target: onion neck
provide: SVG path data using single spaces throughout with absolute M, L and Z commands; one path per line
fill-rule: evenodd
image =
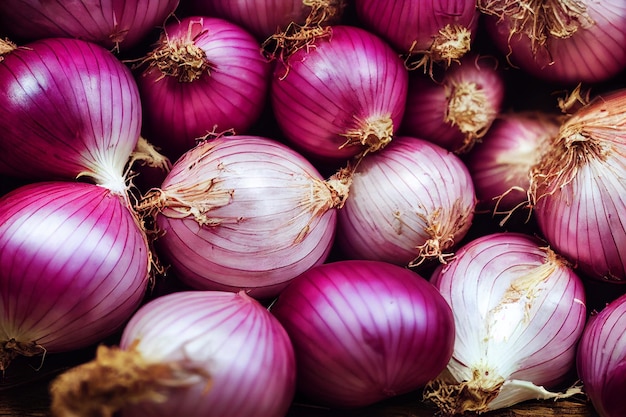
M 0 342 L 0 372 L 4 373 L 12 361 L 19 356 L 31 357 L 35 356 L 44 355 L 46 351 L 44 347 L 34 342 L 22 342 L 12 338 L 2 342 Z
M 459 148 L 454 151 L 458 154 L 468 152 L 477 141 L 485 135 L 495 117 L 497 112 L 490 104 L 485 91 L 474 82 L 452 82 L 445 85 L 445 92 L 447 101 L 447 105 L 444 122 L 452 126 L 456 126 L 464 136 L 463 144 Z

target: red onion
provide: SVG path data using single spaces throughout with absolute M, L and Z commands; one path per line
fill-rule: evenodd
M 351 258 L 378 260 L 401 265 L 415 266 L 427 260 L 438 260 L 443 263 L 452 255 L 449 251 L 465 236 L 471 225 L 474 213 L 475 199 L 474 189 L 470 175 L 462 161 L 455 155 L 438 146 L 424 140 L 408 137 L 396 137 L 390 145 L 381 152 L 369 155 L 361 161 L 351 176 L 350 194 L 339 214 L 337 244 L 344 254 Z
M 380 38 L 360 28 L 349 26 L 333 26 L 309 45 L 298 49 L 284 61 L 277 63 L 270 91 L 271 102 L 277 122 L 290 144 L 307 155 L 326 160 L 340 160 L 354 156 L 365 151 L 375 151 L 383 147 L 389 142 L 399 126 L 404 111 L 408 82 L 408 74 L 397 54 Z
M 623 220 L 626 194 L 626 97 L 626 89 L 613 91 L 598 97 L 578 111 L 561 125 L 560 130 L 539 162 L 532 168 L 530 194 L 538 226 L 545 238 L 553 248 L 577 266 L 585 275 L 610 282 L 626 282 L 626 224 Z
M 102 187 L 90 183 L 69 182 L 40 182 L 20 187 L 0 198 L 0 315 L 0 370 L 4 370 L 15 357 L 77 350 L 99 341 L 120 328 L 140 304 L 147 288 L 149 260 L 147 241 L 133 214 L 129 209 L 124 198 Z
M 290 280 L 316 264 L 324 262 L 329 253 L 335 233 L 336 213 L 335 207 L 342 202 L 337 192 L 304 157 L 279 142 L 266 138 L 251 136 L 223 136 L 202 143 L 185 154 L 176 162 L 160 188 L 147 195 L 142 210 L 158 210 L 156 217 L 158 227 L 163 234 L 156 242 L 158 251 L 183 282 L 197 289 L 237 291 L 243 289 L 260 298 L 275 296 Z
M 477 7 L 485 14 L 489 15 L 485 20 L 485 26 L 490 38 L 506 56 L 513 65 L 539 78 L 561 84 L 575 84 L 581 82 L 597 82 L 607 80 L 626 68 L 626 3 L 622 0 L 605 0 L 601 1 L 583 0 L 572 1 L 558 0 L 539 1 L 529 0 L 478 0 Z
M 0 174 L 36 180 L 87 178 L 116 192 L 126 190 L 125 172 L 126 166 L 139 138 L 141 122 L 141 108 L 138 90 L 130 70 L 110 52 L 93 43 L 65 38 L 50 38 L 25 45 L 10 52 L 0 64 L 0 107 L 4 111 L 0 122 Z
M 183 291 L 159 297 L 142 306 L 125 327 L 119 348 L 100 346 L 95 360 L 66 372 L 53 381 L 51 388 L 53 416 L 110 415 L 119 408 L 122 416 L 156 416 L 215 417 L 237 416 L 284 417 L 294 395 L 296 373 L 293 347 L 283 327 L 262 305 L 242 292 L 237 293 L 202 291 Z
M 434 63 L 448 64 L 460 58 L 470 50 L 479 20 L 475 0 L 395 0 L 389 1 L 367 0 L 355 0 L 355 8 L 358 19 L 365 27 L 385 39 L 399 52 L 409 55 L 409 59 L 415 61 L 409 67 L 413 69 L 423 66 L 427 73 Z
M 529 172 L 534 165 L 539 162 L 541 156 L 550 141 L 558 132 L 560 123 L 555 115 L 538 112 L 511 112 L 499 116 L 482 139 L 480 145 L 476 147 L 467 155 L 466 162 L 475 186 L 479 207 L 497 213 L 512 212 L 516 209 L 528 203 L 528 191 L 530 183 Z
M 412 72 L 409 79 L 409 88 L 404 118 L 400 129 L 403 134 L 423 138 L 459 154 L 469 151 L 474 145 L 486 133 L 501 110 L 504 98 L 505 88 L 504 78 L 492 58 L 470 55 L 465 56 L 458 65 L 454 65 L 444 72 L 440 81 L 435 81 L 430 76 Z
M 285 327 L 294 345 L 298 375 L 298 389 L 309 399 L 321 404 L 337 407 L 361 407 L 420 388 L 444 369 L 452 351 L 454 328 L 450 308 L 431 284 L 416 273 L 395 265 L 373 261 L 351 261 L 347 260 L 316 266 L 292 281 L 280 295 L 270 310 Z
M 626 387 L 626 351 L 625 346 L 626 338 L 623 330 L 626 326 L 626 295 L 623 295 L 611 302 L 597 314 L 591 316 L 587 324 L 579 344 L 577 358 L 577 369 L 586 393 L 600 417 L 620 417 L 626 414 L 626 405 L 623 392 Z
M 573 387 L 564 393 L 551 392 L 547 390 L 566 382 L 575 364 L 576 346 L 584 327 L 586 318 L 585 295 L 582 281 L 562 259 L 540 241 L 528 235 L 517 233 L 497 233 L 482 236 L 466 244 L 457 251 L 455 259 L 435 272 L 431 279 L 453 311 L 456 331 L 454 352 L 446 370 L 426 387 L 424 397 L 435 402 L 443 413 L 449 415 L 470 412 L 480 413 L 503 408 L 531 399 L 556 399 L 579 393 L 580 387 Z
M 196 144 L 196 139 L 214 130 L 219 132 L 232 129 L 241 134 L 246 132 L 259 117 L 266 102 L 269 86 L 271 66 L 260 53 L 260 44 L 244 29 L 225 20 L 211 17 L 191 16 L 167 25 L 154 48 L 143 61 L 147 66 L 137 78 L 144 110 L 144 135 L 173 161 Z
M 77 38 L 98 44 L 106 48 L 130 49 L 144 41 L 151 31 L 165 22 L 166 18 L 176 10 L 179 0 L 137 0 L 133 1 L 117 0 L 3 0 L 0 4 L 0 25 L 9 36 L 27 41 L 53 37 L 62 37 Z

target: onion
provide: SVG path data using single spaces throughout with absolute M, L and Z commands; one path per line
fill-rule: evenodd
M 99 341 L 118 330 L 137 308 L 142 300 L 148 284 L 149 261 L 147 240 L 123 197 L 112 193 L 105 188 L 91 184 L 75 182 L 40 182 L 20 187 L 0 198 L 0 320 L 0 370 L 4 371 L 11 361 L 19 355 L 30 356 L 77 350 Z
M 316 23 L 331 23 L 336 24 L 341 18 L 346 1 L 342 0 L 240 0 L 236 1 L 228 0 L 188 0 L 189 6 L 192 13 L 218 17 L 231 21 L 241 26 L 253 34 L 260 40 L 264 40 L 276 33 L 287 30 L 292 24 L 301 25 Z
M 625 415 L 626 409 L 623 394 L 626 387 L 626 351 L 624 347 L 626 340 L 623 330 L 626 325 L 626 295 L 622 295 L 611 302 L 598 313 L 592 316 L 587 324 L 579 344 L 577 358 L 577 369 L 586 393 L 600 417 L 617 417 Z
M 166 26 L 154 48 L 143 60 L 144 69 L 137 78 L 144 111 L 144 135 L 173 161 L 196 144 L 196 139 L 212 131 L 225 131 L 231 129 L 240 134 L 245 133 L 259 117 L 266 102 L 269 86 L 271 66 L 260 53 L 260 44 L 244 29 L 223 19 L 198 16 L 189 16 Z
M 417 266 L 425 261 L 436 260 L 445 263 L 453 254 L 449 252 L 465 236 L 471 225 L 474 213 L 475 199 L 474 189 L 470 175 L 462 161 L 455 155 L 438 146 L 424 140 L 408 137 L 396 137 L 390 145 L 381 152 L 369 155 L 362 160 L 351 176 L 350 195 L 340 212 L 337 236 L 337 245 L 348 258 L 377 260 L 402 265 Z
M 0 107 L 4 111 L 0 122 L 0 174 L 34 180 L 87 178 L 116 192 L 120 193 L 126 189 L 125 168 L 133 151 L 138 143 L 142 118 L 138 89 L 129 69 L 110 52 L 93 43 L 65 38 L 50 38 L 30 43 L 7 54 L 0 64 Z
M 0 4 L 0 26 L 9 36 L 25 41 L 30 41 L 53 37 L 77 38 L 98 44 L 106 48 L 129 49 L 140 44 L 157 26 L 161 26 L 169 15 L 176 10 L 179 0 L 137 0 L 133 1 L 113 0 L 3 0 Z
M 327 258 L 334 238 L 336 221 L 336 206 L 341 205 L 340 183 L 334 189 L 305 158 L 288 147 L 272 139 L 253 136 L 223 136 L 204 142 L 184 154 L 174 165 L 160 188 L 148 194 L 140 210 L 158 210 L 156 221 L 162 236 L 156 240 L 158 252 L 183 282 L 197 289 L 238 291 L 242 289 L 259 298 L 275 296 L 291 279 Z
M 291 282 L 270 309 L 286 329 L 294 345 L 298 374 L 298 388 L 308 399 L 320 404 L 338 407 L 362 407 L 421 387 L 443 370 L 452 353 L 454 327 L 450 308 L 433 286 L 416 273 L 401 267 L 381 262 L 348 260 L 329 263 L 312 268 Z
M 513 210 L 528 204 L 528 191 L 530 183 L 529 173 L 531 169 L 539 160 L 552 138 L 557 134 L 560 123 L 556 116 L 545 112 L 510 112 L 499 116 L 482 139 L 480 145 L 476 147 L 467 155 L 466 163 L 472 177 L 478 200 L 478 206 L 482 209 L 486 209 L 495 213 L 508 213 L 513 214 Z
M 580 82 L 597 82 L 607 80 L 626 68 L 626 3 L 622 0 L 579 0 L 573 1 L 559 0 L 536 1 L 532 0 L 478 0 L 477 7 L 486 15 L 485 28 L 494 44 L 506 55 L 511 63 L 538 78 L 561 84 L 576 84 Z
M 302 45 L 287 57 L 277 64 L 270 90 L 271 102 L 278 125 L 291 145 L 308 156 L 331 161 L 342 160 L 364 152 L 375 151 L 382 148 L 389 142 L 399 126 L 403 115 L 408 85 L 408 74 L 401 60 L 388 44 L 376 36 L 358 27 L 338 25 L 329 29 L 306 46 Z
M 398 51 L 407 55 L 410 62 L 409 69 L 423 67 L 428 73 L 435 62 L 447 65 L 465 55 L 471 48 L 479 20 L 475 0 L 396 0 L 388 1 L 366 0 L 355 0 L 355 8 L 358 19 L 364 27 L 388 41 Z
M 284 417 L 294 395 L 295 381 L 295 359 L 292 345 L 283 327 L 262 305 L 242 292 L 237 293 L 202 291 L 182 291 L 157 298 L 142 306 L 128 323 L 123 332 L 119 348 L 99 346 L 95 360 L 67 371 L 53 381 L 51 387 L 53 415 L 59 417 L 95 415 L 110 415 L 121 408 L 121 416 L 161 416 L 212 417 L 241 416 Z
M 562 124 L 558 133 L 541 159 L 532 169 L 530 195 L 537 223 L 544 237 L 553 248 L 573 263 L 587 276 L 612 282 L 626 282 L 626 224 L 623 220 L 626 193 L 626 88 L 600 96 L 579 110 Z
M 465 56 L 457 65 L 453 65 L 444 72 L 440 81 L 435 81 L 429 76 L 411 72 L 405 113 L 400 131 L 405 135 L 423 138 L 459 154 L 469 151 L 486 133 L 501 110 L 505 93 L 505 85 L 503 76 L 491 58 L 471 54 Z
M 579 393 L 580 387 L 573 387 L 562 393 L 550 392 L 546 388 L 555 388 L 566 381 L 575 364 L 576 346 L 584 328 L 586 316 L 585 295 L 582 281 L 562 259 L 540 241 L 528 235 L 517 233 L 497 233 L 482 236 L 469 242 L 457 251 L 455 259 L 435 272 L 431 279 L 450 306 L 454 314 L 456 333 L 454 352 L 446 370 L 428 385 L 424 393 L 425 398 L 434 402 L 447 415 L 468 412 L 480 413 L 503 408 L 531 399 L 556 399 Z

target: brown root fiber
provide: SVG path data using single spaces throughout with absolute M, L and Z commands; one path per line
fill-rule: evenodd
M 471 82 L 456 82 L 445 86 L 445 91 L 448 104 L 444 118 L 445 123 L 458 127 L 459 131 L 464 135 L 464 140 L 461 146 L 457 149 L 455 149 L 455 153 L 460 154 L 470 151 L 476 142 L 482 138 L 488 130 L 496 116 L 497 111 L 490 106 L 485 91 L 475 83 Z
M 2 62 L 4 58 L 5 55 L 11 52 L 16 49 L 17 49 L 17 45 L 7 39 L 1 39 L 0 37 L 0 62 Z
M 0 353 L 0 371 L 4 372 L 13 360 L 19 356 L 32 357 L 41 355 L 45 356 L 46 351 L 44 347 L 34 342 L 20 342 L 11 337 L 11 339 L 1 342 Z
M 456 62 L 471 50 L 471 30 L 462 26 L 449 24 L 439 30 L 438 34 L 434 37 L 431 46 L 426 50 L 420 50 L 416 48 L 417 41 L 415 41 L 404 58 L 405 67 L 410 71 L 423 68 L 425 73 L 433 77 L 433 68 L 435 64 L 444 64 L 447 68 L 454 62 Z
M 342 134 L 346 139 L 341 148 L 348 146 L 362 146 L 364 149 L 363 155 L 367 153 L 378 151 L 390 143 L 393 137 L 394 129 L 393 122 L 390 115 L 384 115 L 361 120 L 355 116 L 354 118 L 355 122 L 354 127 Z
M 495 380 L 485 384 L 480 378 L 479 371 L 473 370 L 473 380 L 456 383 L 449 383 L 441 379 L 436 379 L 429 382 L 424 389 L 423 394 L 423 400 L 435 405 L 443 416 L 453 416 L 465 413 L 480 413 L 488 411 L 489 404 L 498 396 L 500 389 L 504 383 L 504 379 Z

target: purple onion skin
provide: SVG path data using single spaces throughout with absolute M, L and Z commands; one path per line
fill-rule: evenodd
M 294 345 L 298 372 L 298 390 L 315 403 L 344 408 L 362 407 L 421 387 L 443 370 L 452 354 L 454 330 L 452 312 L 441 296 L 430 283 L 414 272 L 396 265 L 375 261 L 339 261 L 315 267 L 293 280 L 280 295 L 270 310 L 285 327 Z
M 626 402 L 624 398 L 624 392 L 626 388 L 626 339 L 623 330 L 626 325 L 626 295 L 622 295 L 611 302 L 599 312 L 591 316 L 587 324 L 578 347 L 577 360 L 577 369 L 586 393 L 600 417 L 620 417 L 626 415 Z
M 3 0 L 0 4 L 0 26 L 9 36 L 29 41 L 53 37 L 77 38 L 98 44 L 108 49 L 117 48 L 127 50 L 138 45 L 147 38 L 151 31 L 162 25 L 178 6 L 180 0 L 71 0 Z
M 0 199 L 0 300 L 1 322 L 0 341 L 14 339 L 25 343 L 36 342 L 49 353 L 76 350 L 102 340 L 120 328 L 138 307 L 147 288 L 149 259 L 147 241 L 125 201 L 105 188 L 90 184 L 73 182 L 45 182 L 26 185 L 14 190 Z

